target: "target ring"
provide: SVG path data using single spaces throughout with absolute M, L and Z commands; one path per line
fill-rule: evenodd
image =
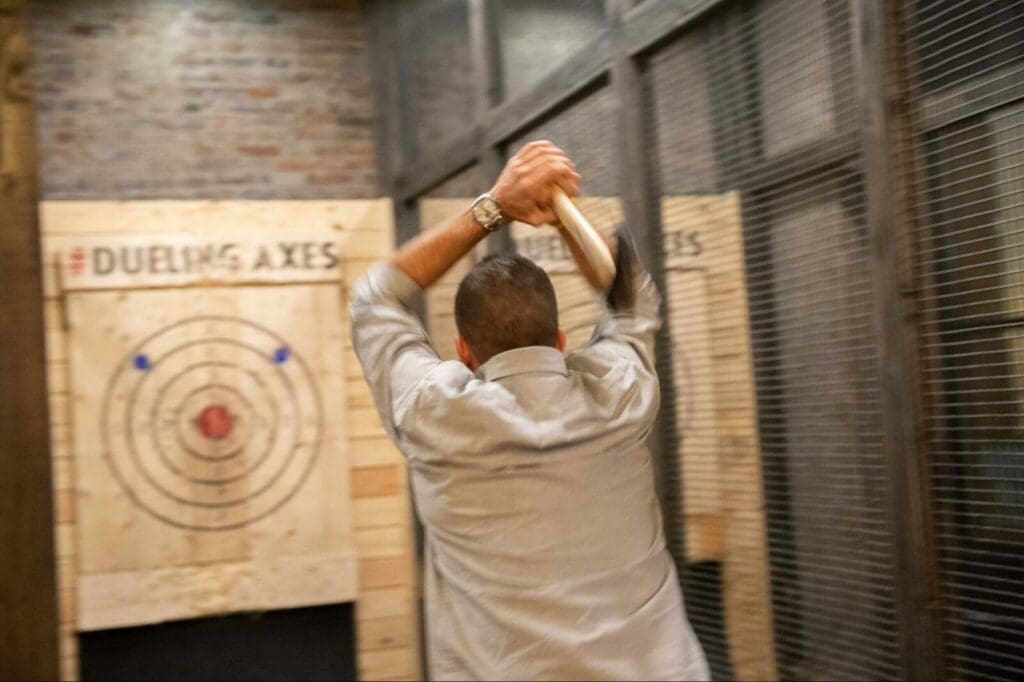
M 125 493 L 138 507 L 167 524 L 189 530 L 228 530 L 246 526 L 273 513 L 292 498 L 307 480 L 319 454 L 323 429 L 322 403 L 309 367 L 281 336 L 251 321 L 227 316 L 203 316 L 185 319 L 158 330 L 136 346 L 118 366 L 107 387 L 101 415 L 105 459 Z

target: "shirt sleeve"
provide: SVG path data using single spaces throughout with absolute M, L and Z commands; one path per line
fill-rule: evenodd
M 353 287 L 350 299 L 351 338 L 383 424 L 392 438 L 397 438 L 397 427 L 405 411 L 412 402 L 418 387 L 435 368 L 441 365 L 441 361 L 426 331 L 413 311 L 413 304 L 422 294 L 422 289 L 406 274 L 389 263 L 381 263 L 372 267 Z
M 622 287 L 629 287 L 628 297 L 630 305 L 617 307 L 610 301 L 596 326 L 590 342 L 566 358 L 570 369 L 595 377 L 605 400 L 618 400 L 617 413 L 631 414 L 637 417 L 631 422 L 637 429 L 637 438 L 643 440 L 649 433 L 660 407 L 660 384 L 656 368 L 654 348 L 656 336 L 660 328 L 660 297 L 649 274 L 638 270 L 630 275 L 629 283 L 619 282 Z
M 598 349 L 610 350 L 623 359 L 629 361 L 639 361 L 646 373 L 656 377 L 655 344 L 656 337 L 661 325 L 661 317 L 660 312 L 661 298 L 650 276 L 646 271 L 638 270 L 633 277 L 635 301 L 631 308 L 620 310 L 607 306 L 604 313 L 598 322 L 588 347 Z

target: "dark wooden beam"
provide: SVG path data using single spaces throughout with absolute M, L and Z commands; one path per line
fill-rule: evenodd
M 907 81 L 898 53 L 898 21 L 896 5 L 885 0 L 849 0 L 853 19 L 855 65 L 861 91 L 861 122 L 868 233 L 878 339 L 883 439 L 889 475 L 889 514 L 895 538 L 897 620 L 904 667 L 901 677 L 912 679 L 941 679 L 947 676 L 942 666 L 938 596 L 937 560 L 932 530 L 929 478 L 922 415 L 922 374 L 918 354 L 918 335 L 912 248 L 914 231 L 903 209 L 912 206 L 914 179 L 905 177 L 903 161 L 911 152 L 911 125 L 888 93 L 906 93 Z
M 674 38 L 683 31 L 688 29 L 707 14 L 718 7 L 732 2 L 735 0 L 648 0 L 635 8 L 624 16 L 623 29 L 624 50 L 632 57 L 649 51 L 666 41 Z
M 399 128 L 397 113 L 401 106 L 399 68 L 397 50 L 391 48 L 396 38 L 397 11 L 394 3 L 363 0 L 362 9 L 368 21 L 371 48 L 370 53 L 373 76 L 376 114 L 374 118 L 376 145 L 376 160 L 378 193 L 382 196 L 390 195 L 394 173 L 408 161 L 402 157 L 402 134 Z
M 407 165 L 402 165 L 394 186 L 396 196 L 403 199 L 412 198 L 447 179 L 479 158 L 475 143 L 478 135 L 484 145 L 500 148 L 520 133 L 562 110 L 592 90 L 609 77 L 612 61 L 610 32 L 606 30 L 559 67 L 513 99 L 498 104 L 495 98 L 486 114 L 478 117 L 469 131 L 452 140 L 428 157 Z M 732 0 L 648 0 L 633 10 L 621 14 L 621 41 L 617 49 L 633 56 L 646 52 L 690 27 L 719 6 L 727 4 Z M 479 16 L 488 16 L 489 10 Z M 493 63 L 487 68 L 494 69 Z
M 496 15 L 497 4 L 490 0 L 470 0 L 470 40 L 477 81 L 477 118 L 482 121 L 491 109 L 499 105 L 503 96 L 502 68 L 498 19 Z M 501 146 L 482 140 L 478 156 L 479 173 L 485 183 L 493 181 L 501 171 L 505 160 Z M 508 253 L 514 251 L 514 244 L 509 230 L 502 230 L 486 241 L 489 253 Z
M 473 126 L 430 156 L 403 167 L 397 175 L 394 185 L 396 198 L 412 198 L 439 184 L 462 169 L 478 161 L 482 147 L 501 148 L 516 135 L 566 107 L 591 90 L 608 74 L 608 37 L 606 32 L 570 59 L 561 67 L 515 98 L 493 107 L 480 119 L 481 123 Z
M 541 79 L 515 98 L 491 110 L 483 122 L 484 139 L 490 144 L 500 145 L 509 141 L 518 134 L 550 117 L 567 107 L 607 77 L 610 60 L 609 50 L 610 42 L 608 30 L 602 33 L 553 72 Z
M 410 200 L 418 197 L 467 167 L 477 162 L 481 148 L 484 143 L 481 128 L 475 125 L 443 147 L 443 153 L 433 155 L 402 166 L 393 178 L 392 192 L 396 201 Z
M 0 438 L 4 444 L 0 453 L 0 575 L 0 679 L 57 679 L 59 667 L 54 529 L 40 245 L 37 211 L 37 171 L 35 158 L 34 111 L 28 66 L 29 56 L 28 32 L 21 2 L 0 0 L 0 217 L 0 338 Z
M 774 157 L 762 158 L 750 161 L 750 165 L 736 174 L 735 185 L 743 191 L 765 191 L 788 184 L 803 178 L 817 175 L 829 169 L 848 164 L 853 168 L 861 148 L 862 141 L 859 132 L 847 132 L 832 137 L 813 141 Z
M 403 43 L 400 33 L 400 19 L 401 3 L 394 0 L 365 0 L 363 10 L 368 16 L 374 49 L 372 54 L 376 88 L 375 100 L 377 108 L 377 152 L 380 177 L 378 183 L 381 195 L 394 198 L 394 235 L 396 244 L 400 244 L 412 238 L 418 231 L 419 218 L 416 202 L 400 200 L 395 191 L 400 169 L 408 167 L 415 154 L 415 141 L 408 113 L 407 89 L 404 85 L 408 71 L 403 65 Z
M 618 174 L 617 180 L 625 222 L 636 239 L 641 258 L 651 273 L 660 291 L 667 292 L 660 210 L 660 192 L 656 185 L 653 164 L 657 163 L 657 155 L 651 155 L 654 122 L 646 119 L 653 107 L 647 105 L 640 64 L 630 57 L 625 49 L 623 19 L 628 9 L 626 0 L 606 0 L 606 13 L 611 25 L 612 45 L 611 82 L 615 99 L 617 131 L 615 150 Z M 682 509 L 682 499 L 677 499 L 677 505 L 670 504 L 673 498 L 681 497 L 681 463 L 679 457 L 667 447 L 677 429 L 674 409 L 662 409 L 648 441 L 655 467 L 655 476 L 668 542 L 679 569 L 680 581 L 685 577 L 685 536 L 683 519 L 672 509 Z M 658 370 L 664 405 L 671 405 L 675 390 L 672 367 L 669 327 L 667 322 L 661 326 L 656 349 Z
M 482 123 L 474 126 L 448 143 L 437 153 L 408 165 L 397 174 L 394 186 L 396 196 L 405 199 L 417 196 L 442 182 L 464 168 L 478 161 L 481 148 L 486 147 L 500 148 L 517 134 L 553 115 L 589 91 L 608 74 L 608 36 L 606 32 L 571 58 L 564 65 L 517 97 L 492 108 L 482 118 Z
M 502 66 L 500 52 L 500 40 L 494 3 L 487 0 L 469 0 L 469 32 L 472 61 L 474 66 L 476 85 L 476 105 L 477 119 L 482 120 L 492 108 L 501 103 L 503 89 L 502 78 Z
M 948 126 L 985 113 L 994 109 L 1017 105 L 1024 100 L 1024 79 L 1021 79 L 1019 62 L 1006 67 L 1005 73 L 997 77 L 989 77 L 983 82 L 972 81 L 970 86 L 962 86 L 964 91 L 959 97 L 952 97 L 950 92 L 944 91 L 930 98 L 924 96 L 921 108 L 921 130 L 930 131 Z

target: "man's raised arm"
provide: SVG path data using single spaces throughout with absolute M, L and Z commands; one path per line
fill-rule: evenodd
M 375 265 L 354 285 L 350 299 L 351 338 L 385 427 L 394 438 L 404 409 L 411 401 L 420 382 L 442 362 L 413 309 L 413 301 L 426 289 L 434 284 L 491 231 L 507 221 L 516 220 L 536 225 L 555 221 L 551 203 L 552 187 L 559 186 L 572 197 L 578 193 L 579 178 L 572 163 L 562 151 L 547 141 L 527 144 L 508 162 L 491 192 L 477 200 L 473 207 L 454 217 L 441 227 L 419 235 L 402 246 L 388 262 Z
M 568 157 L 550 142 L 541 141 L 528 144 L 509 160 L 492 190 L 478 199 L 474 207 L 456 216 L 442 227 L 419 235 L 401 247 L 392 260 L 393 265 L 408 275 L 423 289 L 429 288 L 497 226 L 515 220 L 533 225 L 557 222 L 552 206 L 552 189 L 557 185 L 570 196 L 578 194 L 580 178 Z M 486 208 L 497 211 L 495 221 L 488 225 Z

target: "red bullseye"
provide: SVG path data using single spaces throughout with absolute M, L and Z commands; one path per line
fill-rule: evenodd
M 196 425 L 204 437 L 215 440 L 223 439 L 229 435 L 232 429 L 233 424 L 233 420 L 232 416 L 226 407 L 219 405 L 214 405 L 203 409 L 196 419 Z

